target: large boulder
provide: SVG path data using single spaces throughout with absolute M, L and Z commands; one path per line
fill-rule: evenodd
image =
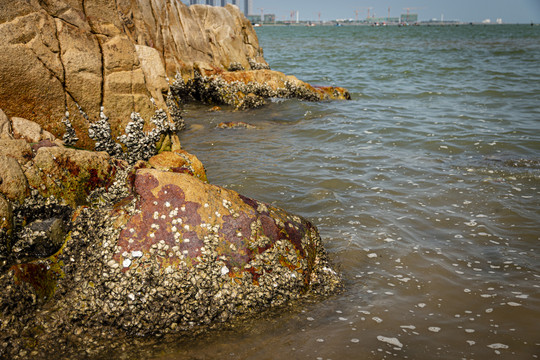
M 14 146 L 0 157 L 0 288 L 0 357 L 25 359 L 29 352 L 54 356 L 62 348 L 62 358 L 68 358 L 95 340 L 129 334 L 154 335 L 181 333 L 187 334 L 279 306 L 307 296 L 332 293 L 340 287 L 340 278 L 331 268 L 317 229 L 309 221 L 280 209 L 207 182 L 204 168 L 198 159 L 184 150 L 166 151 L 133 165 L 104 153 L 68 148 L 45 139 L 26 147 L 19 140 L 2 140 Z

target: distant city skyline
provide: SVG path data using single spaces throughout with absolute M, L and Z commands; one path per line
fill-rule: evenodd
M 455 0 L 451 1 L 443 0 L 387 0 L 383 2 L 374 0 L 254 0 L 189 0 L 184 3 L 206 3 L 217 6 L 229 3 L 237 5 L 242 12 L 254 15 L 264 14 L 275 14 L 277 20 L 285 20 L 296 19 L 297 13 L 300 20 L 320 20 L 324 21 L 340 19 L 365 19 L 368 15 L 378 17 L 387 17 L 390 9 L 390 16 L 396 17 L 408 12 L 418 14 L 418 20 L 423 21 L 434 19 L 455 20 L 465 22 L 479 22 L 489 19 L 493 22 L 501 18 L 503 23 L 540 23 L 540 0 Z
M 507 23 L 540 23 L 540 0 L 402 0 L 387 0 L 383 1 L 371 0 L 280 0 L 253 0 L 255 12 L 260 12 L 260 8 L 264 8 L 264 13 L 274 13 L 279 21 L 290 19 L 292 11 L 298 11 L 300 20 L 318 20 L 320 12 L 322 20 L 347 19 L 356 19 L 357 10 L 359 19 L 366 19 L 369 8 L 370 16 L 381 17 L 387 17 L 389 6 L 391 16 L 397 17 L 401 14 L 406 13 L 408 8 L 411 13 L 417 13 L 420 21 L 435 19 L 456 20 L 467 22 L 480 22 L 486 19 L 491 19 L 494 23 L 498 18 Z

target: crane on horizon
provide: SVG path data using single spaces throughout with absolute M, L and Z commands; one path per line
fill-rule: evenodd
M 367 15 L 366 19 L 367 21 L 370 17 L 370 10 L 374 8 L 372 7 L 361 7 L 360 9 L 366 9 L 367 11 Z M 358 14 L 359 10 L 357 9 L 356 11 L 355 9 L 356 17 L 357 22 L 358 20 Z
M 407 23 L 409 22 L 409 18 L 410 10 L 413 9 L 411 10 L 416 10 L 423 9 L 423 7 L 409 7 L 407 8 L 403 8 L 403 10 L 407 10 L 407 15 L 406 19 Z

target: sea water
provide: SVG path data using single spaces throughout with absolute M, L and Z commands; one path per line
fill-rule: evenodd
M 180 135 L 183 147 L 196 155 L 206 165 L 209 181 L 309 218 L 319 229 L 334 265 L 344 276 L 345 291 L 322 301 L 286 309 L 266 318 L 252 320 L 236 330 L 216 332 L 166 350 L 165 359 L 478 359 L 534 359 L 540 357 L 540 27 L 521 25 L 479 26 L 360 27 L 263 27 L 256 29 L 269 66 L 313 84 L 344 86 L 351 92 L 352 101 L 308 102 L 293 100 L 274 100 L 261 109 L 237 112 L 225 108 L 219 112 L 208 112 L 208 107 L 188 106 L 184 114 L 188 129 Z M 222 129 L 215 127 L 222 121 L 244 121 L 257 127 L 253 129 Z

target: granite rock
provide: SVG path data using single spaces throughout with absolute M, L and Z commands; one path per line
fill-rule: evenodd
M 135 112 L 145 119 L 151 118 L 157 109 L 163 109 L 173 122 L 180 118 L 180 110 L 174 105 L 193 98 L 169 97 L 172 80 L 178 76 L 188 83 L 199 75 L 216 78 L 227 84 L 217 101 L 202 97 L 203 102 L 230 104 L 240 109 L 263 106 L 268 96 L 293 97 L 314 101 L 350 97 L 344 89 L 314 87 L 279 72 L 269 70 L 253 27 L 236 6 L 215 7 L 204 5 L 187 6 L 176 0 L 104 0 L 88 1 L 62 0 L 28 1 L 17 0 L 8 4 L 0 3 L 2 10 L 0 25 L 0 106 L 7 116 L 17 116 L 39 123 L 42 133 L 61 138 L 65 131 L 61 119 L 68 113 L 80 147 L 92 149 L 94 144 L 87 134 L 91 123 L 99 120 L 102 107 L 110 119 L 112 136 L 118 137 L 130 121 L 130 115 Z M 5 133 L 5 117 L 0 116 L 0 136 Z M 154 126 L 149 122 L 144 129 L 149 130 Z M 205 93 L 205 89 L 199 88 L 194 91 Z
M 29 193 L 28 182 L 21 167 L 14 157 L 0 155 L 0 193 L 4 195 L 6 199 L 18 202 L 22 202 Z
M 105 0 L 80 2 L 71 0 L 48 0 L 44 1 L 18 1 L 2 4 L 2 18 L 0 22 L 0 106 L 8 116 L 19 116 L 37 123 L 46 131 L 60 138 L 64 130 L 60 121 L 67 110 L 71 115 L 70 119 L 80 140 L 78 145 L 91 150 L 93 143 L 86 133 L 90 122 L 98 120 L 100 110 L 103 106 L 111 120 L 113 135 L 117 137 L 129 121 L 131 112 L 140 113 L 143 118 L 150 118 L 158 107 L 167 110 L 166 96 L 169 86 L 167 76 L 174 77 L 177 72 L 189 76 L 196 69 L 206 72 L 227 68 L 232 61 L 249 67 L 248 58 L 254 58 L 260 63 L 264 63 L 256 35 L 248 20 L 234 6 L 216 7 L 201 5 L 189 7 L 178 1 L 168 0 L 143 0 L 135 2 L 120 0 Z M 4 133 L 5 119 L 0 116 L 0 134 Z M 85 116 L 79 114 L 80 106 Z
M 4 113 L 2 109 L 0 109 L 0 140 L 5 139 L 12 139 L 12 133 L 11 122 L 5 113 Z

